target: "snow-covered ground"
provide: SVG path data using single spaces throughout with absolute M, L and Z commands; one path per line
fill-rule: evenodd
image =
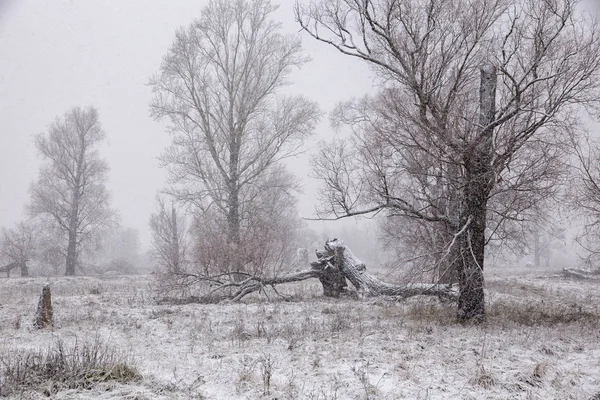
M 286 302 L 276 298 L 250 298 L 241 304 L 193 305 L 157 305 L 149 288 L 151 276 L 50 278 L 56 326 L 52 331 L 32 330 L 32 320 L 45 278 L 0 278 L 0 364 L 18 350 L 45 348 L 60 338 L 65 344 L 99 337 L 131 358 L 144 379 L 132 384 L 103 383 L 90 390 L 65 390 L 51 397 L 57 399 L 389 399 L 588 399 L 600 393 L 600 289 L 597 283 L 571 281 L 538 273 L 519 277 L 491 273 L 487 280 L 488 322 L 479 326 L 462 326 L 454 322 L 454 309 L 435 300 L 423 298 L 394 303 L 378 300 L 327 299 L 320 296 L 318 283 L 291 284 L 287 290 L 297 301 Z M 14 397 L 21 399 L 49 398 L 40 393 L 28 392 Z

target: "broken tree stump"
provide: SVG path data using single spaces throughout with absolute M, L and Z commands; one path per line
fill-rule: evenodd
M 345 275 L 342 272 L 334 263 L 334 257 L 322 251 L 316 251 L 318 261 L 311 263 L 312 269 L 321 271 L 318 278 L 322 285 L 324 296 L 337 298 L 343 294 L 348 293 L 348 287 Z
M 323 257 L 333 257 L 333 263 L 352 284 L 356 289 L 360 297 L 368 297 L 385 296 L 397 298 L 408 298 L 414 296 L 424 295 L 429 296 L 436 296 L 442 299 L 456 301 L 458 298 L 458 292 L 453 289 L 452 285 L 442 284 L 435 284 L 417 283 L 400 285 L 384 282 L 368 272 L 365 264 L 356 257 L 349 248 L 345 246 L 344 242 L 338 239 L 334 239 L 326 242 Z
M 38 329 L 51 328 L 54 326 L 53 321 L 53 313 L 50 286 L 47 282 L 42 289 L 42 293 L 39 300 L 35 318 L 34 323 L 34 327 Z

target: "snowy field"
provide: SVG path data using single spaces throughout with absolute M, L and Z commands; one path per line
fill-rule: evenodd
M 0 278 L 0 367 L 10 359 L 29 350 L 44 349 L 61 339 L 66 345 L 100 338 L 130 360 L 144 378 L 128 385 L 106 381 L 90 389 L 65 389 L 48 397 L 39 391 L 24 391 L 11 395 L 16 399 L 319 399 L 587 399 L 600 398 L 600 289 L 599 283 L 570 281 L 543 271 L 530 272 L 526 275 L 491 274 L 487 277 L 488 321 L 481 326 L 462 326 L 454 322 L 454 308 L 432 299 L 412 299 L 405 302 L 367 301 L 326 299 L 320 296 L 318 283 L 293 284 L 286 288 L 295 300 L 288 302 L 275 298 L 249 298 L 242 304 L 196 305 L 157 305 L 149 288 L 152 276 L 50 278 L 56 327 L 51 331 L 37 331 L 32 328 L 33 315 L 45 278 Z

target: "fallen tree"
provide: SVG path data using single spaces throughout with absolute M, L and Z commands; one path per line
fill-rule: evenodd
M 158 289 L 162 295 L 175 291 L 179 293 L 179 297 L 163 297 L 158 301 L 169 303 L 210 303 L 224 300 L 239 301 L 250 293 L 259 292 L 267 293 L 266 289 L 270 288 L 279 295 L 276 286 L 311 279 L 319 279 L 323 287 L 323 294 L 328 297 L 353 296 L 362 297 L 385 297 L 393 299 L 403 299 L 419 295 L 436 296 L 442 300 L 458 301 L 458 292 L 450 285 L 418 283 L 399 285 L 382 281 L 367 271 L 365 264 L 354 255 L 350 249 L 346 247 L 342 240 L 334 239 L 326 242 L 323 250 L 316 251 L 317 261 L 311 263 L 309 269 L 274 277 L 264 277 L 246 274 L 241 274 L 237 273 L 235 277 L 230 274 L 202 275 L 183 272 L 160 275 Z M 200 295 L 189 295 L 190 289 L 196 285 L 204 286 L 204 293 Z M 353 290 L 348 287 L 348 281 L 353 285 Z
M 568 278 L 579 280 L 600 279 L 600 269 L 593 271 L 588 271 L 580 269 L 573 269 L 563 268 L 562 275 Z

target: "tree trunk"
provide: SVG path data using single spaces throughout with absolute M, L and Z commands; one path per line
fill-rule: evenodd
M 180 245 L 179 230 L 177 218 L 177 213 L 175 208 L 172 203 L 171 218 L 172 242 L 171 250 L 173 253 L 171 258 L 172 262 L 173 271 L 176 275 L 181 272 L 180 261 Z
M 486 239 L 485 235 L 487 216 L 487 205 L 488 197 L 494 183 L 494 176 L 492 168 L 493 146 L 493 129 L 489 125 L 495 120 L 496 74 L 496 68 L 491 65 L 484 65 L 481 69 L 480 98 L 480 107 L 479 124 L 482 130 L 473 144 L 466 149 L 463 160 L 465 173 L 465 182 L 463 193 L 461 216 L 459 229 L 466 228 L 459 239 L 462 261 L 460 268 L 460 295 L 458 303 L 458 320 L 463 321 L 481 322 L 485 317 L 484 272 L 485 247 Z
M 25 262 L 21 262 L 20 265 L 21 277 L 28 277 L 29 275 L 28 267 L 26 263 Z
M 458 302 L 458 321 L 467 321 L 472 320 L 476 322 L 482 321 L 485 317 L 484 278 L 483 272 L 484 262 L 486 215 L 486 203 L 482 198 L 488 196 L 480 192 L 468 194 L 471 201 L 466 201 L 465 217 L 462 221 L 462 226 L 469 225 L 459 240 L 461 261 L 459 275 L 460 296 Z
M 240 259 L 241 249 L 240 219 L 239 210 L 239 191 L 237 187 L 237 182 L 231 184 L 229 196 L 228 225 L 228 238 L 230 246 L 229 263 L 228 267 L 229 271 L 233 276 L 236 281 L 242 281 L 244 278 L 243 274 L 244 270 L 242 266 L 242 260 Z
M 338 298 L 348 290 L 346 278 L 345 276 L 338 266 L 334 261 L 334 257 L 324 252 L 317 252 L 318 261 L 311 263 L 311 267 L 316 270 L 319 270 L 318 278 L 323 286 L 323 292 L 324 296 Z
M 562 273 L 565 277 L 578 280 L 584 280 L 593 279 L 597 280 L 600 279 L 600 270 L 592 271 L 587 271 L 579 269 L 573 269 L 563 268 Z
M 66 261 L 66 267 L 65 276 L 75 276 L 75 271 L 77 260 L 77 236 L 75 231 L 70 229 L 68 236 L 68 243 Z
M 75 273 L 78 255 L 77 231 L 79 223 L 79 203 L 81 195 L 80 194 L 79 189 L 81 177 L 81 166 L 83 162 L 84 150 L 82 147 L 78 161 L 76 184 L 73 190 L 72 197 L 72 201 L 69 218 L 68 233 L 68 242 L 66 260 L 66 267 L 65 276 L 74 276 Z

